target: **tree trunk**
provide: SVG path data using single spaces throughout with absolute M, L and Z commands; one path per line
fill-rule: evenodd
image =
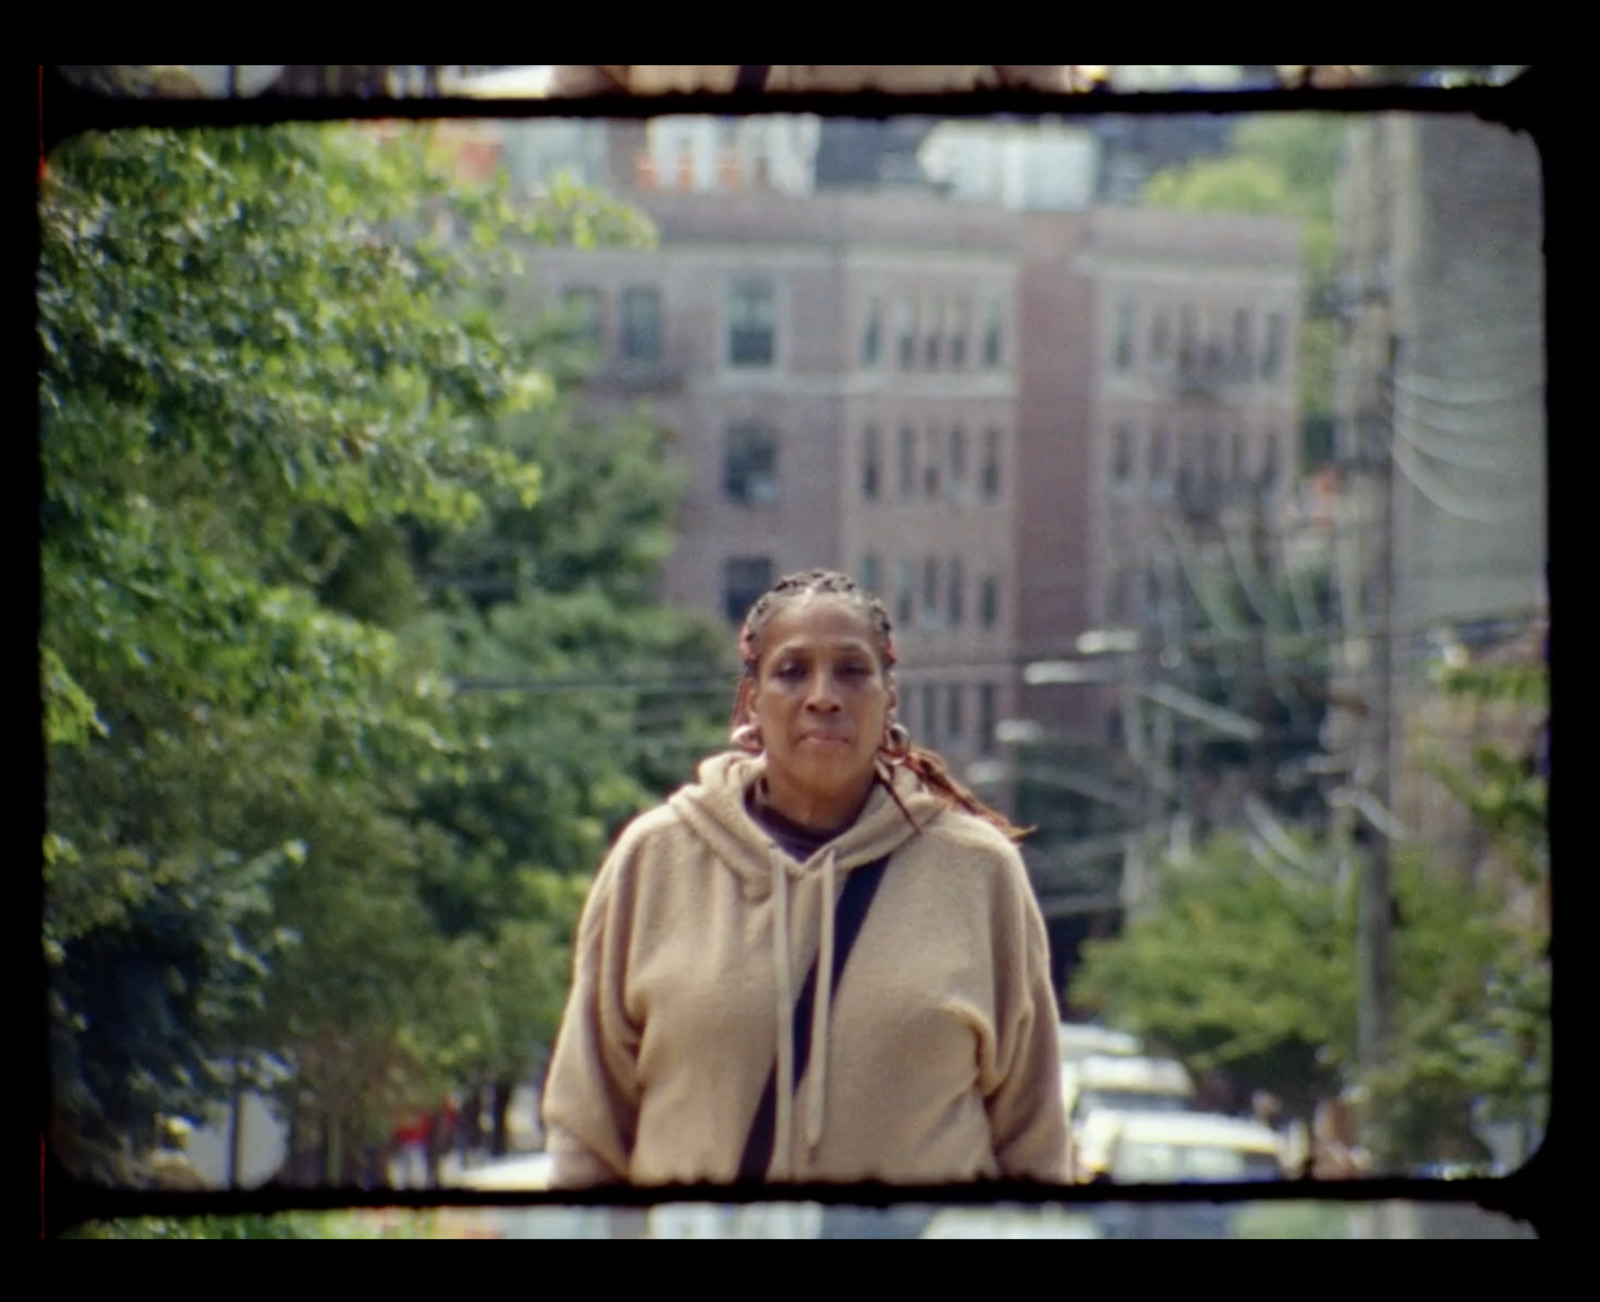
M 515 1084 L 514 1080 L 502 1077 L 495 1080 L 492 1086 L 492 1125 L 490 1149 L 491 1155 L 497 1157 L 505 1156 L 510 1150 L 508 1118 Z
M 479 1083 L 474 1086 L 464 1103 L 461 1115 L 459 1143 L 462 1163 L 465 1167 L 478 1155 L 482 1147 L 483 1100 L 484 1086 Z

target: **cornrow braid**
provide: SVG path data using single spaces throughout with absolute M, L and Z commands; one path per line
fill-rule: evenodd
M 839 596 L 860 608 L 867 616 L 877 636 L 879 656 L 885 676 L 891 676 L 897 660 L 891 619 L 886 604 L 844 573 L 814 568 L 785 576 L 752 604 L 739 633 L 739 651 L 744 668 L 732 712 L 735 727 L 743 716 L 755 684 L 762 633 L 780 608 L 805 596 L 822 595 Z M 1013 841 L 1019 841 L 1033 829 L 1019 828 L 960 784 L 950 773 L 947 765 L 936 753 L 913 745 L 905 758 L 899 761 L 951 808 L 958 808 L 993 825 Z M 895 789 L 891 774 L 881 762 L 875 769 L 875 776 L 914 827 L 915 823 Z

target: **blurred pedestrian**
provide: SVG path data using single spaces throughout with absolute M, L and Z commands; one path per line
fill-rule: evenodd
M 785 578 L 751 607 L 738 640 L 744 668 L 736 697 L 730 750 L 703 761 L 696 781 L 624 829 L 598 873 L 577 932 L 572 989 L 554 1051 L 543 1110 L 558 1185 L 754 1180 L 948 1182 L 990 1177 L 1065 1180 L 1067 1133 L 1061 1092 L 1056 1010 L 1044 924 L 1015 844 L 1023 832 L 956 783 L 938 755 L 915 745 L 896 718 L 896 650 L 886 607 L 843 574 L 815 570 Z
M 425 1112 L 406 1118 L 395 1130 L 392 1137 L 395 1153 L 391 1168 L 391 1176 L 395 1187 L 402 1189 L 418 1189 L 428 1187 L 429 1171 L 428 1149 L 431 1119 Z

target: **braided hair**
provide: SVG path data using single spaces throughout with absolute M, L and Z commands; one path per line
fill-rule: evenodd
M 743 669 L 733 711 L 733 724 L 737 727 L 749 704 L 755 688 L 760 656 L 760 644 L 766 627 L 781 608 L 804 597 L 823 595 L 844 599 L 865 614 L 875 634 L 879 662 L 886 678 L 891 679 L 897 659 L 890 616 L 885 603 L 862 588 L 850 576 L 834 571 L 813 569 L 784 576 L 752 605 L 742 625 L 738 642 Z M 913 772 L 947 807 L 960 809 L 989 823 L 1016 842 L 1032 830 L 1016 827 L 1004 815 L 987 805 L 954 778 L 944 760 L 933 751 L 912 744 L 904 758 L 893 761 Z M 909 821 L 916 825 L 895 791 L 888 763 L 880 758 L 875 767 L 875 781 L 884 786 Z

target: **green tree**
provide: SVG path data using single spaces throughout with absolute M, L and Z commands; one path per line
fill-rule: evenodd
M 1354 919 L 1324 862 L 1303 868 L 1284 863 L 1262 865 L 1240 839 L 1220 835 L 1186 866 L 1164 865 L 1152 911 L 1130 920 L 1121 938 L 1087 942 L 1072 993 L 1074 1002 L 1104 1010 L 1116 1023 L 1163 1044 L 1200 1072 L 1219 1068 L 1279 1097 L 1290 1111 L 1308 1118 L 1317 1101 L 1338 1092 L 1341 1068 L 1351 1061 L 1355 1043 Z
M 1297 842 L 1296 863 L 1219 834 L 1188 865 L 1162 864 L 1154 903 L 1115 939 L 1087 943 L 1072 999 L 1165 1046 L 1199 1070 L 1222 1068 L 1244 1083 L 1277 1094 L 1292 1111 L 1307 1115 L 1317 1100 L 1359 1085 L 1366 1116 L 1382 1120 L 1375 1160 L 1385 1170 L 1441 1161 L 1482 1161 L 1489 1155 L 1473 1131 L 1480 1116 L 1541 1124 L 1549 1086 L 1550 989 L 1545 920 L 1520 913 L 1504 879 L 1443 868 L 1424 852 L 1399 853 L 1393 862 L 1396 994 L 1391 1051 L 1383 1068 L 1363 1077 L 1357 1067 L 1356 895 L 1354 880 L 1341 883 L 1326 848 L 1305 837 Z M 1504 755 L 1479 754 L 1474 769 L 1458 773 L 1458 789 L 1477 818 L 1505 847 L 1523 885 L 1543 886 L 1546 848 L 1542 780 Z M 1509 670 L 1468 671 L 1447 678 L 1447 691 L 1538 694 L 1538 674 Z
M 156 1140 L 161 1114 L 194 1114 L 230 1089 L 236 1068 L 264 1084 L 273 1055 L 291 1060 L 298 1102 L 346 1154 L 379 1137 L 397 1102 L 438 1097 L 461 1021 L 436 998 L 461 961 L 425 904 L 425 882 L 445 877 L 473 848 L 419 812 L 419 792 L 464 776 L 480 750 L 413 627 L 429 601 L 399 542 L 419 528 L 445 537 L 500 509 L 533 507 L 541 484 L 538 464 L 488 433 L 502 416 L 553 401 L 556 385 L 472 293 L 486 276 L 511 272 L 505 234 L 582 244 L 649 236 L 634 214 L 592 194 L 561 188 L 524 214 L 498 190 L 452 189 L 420 135 L 289 127 L 269 131 L 133 132 L 76 139 L 53 155 L 41 192 L 39 300 L 44 615 L 40 658 L 49 754 L 44 947 L 51 971 L 58 1142 L 78 1169 L 105 1179 L 132 1179 L 129 1154 Z M 325 1155 L 329 1174 L 346 1174 L 350 1162 Z

